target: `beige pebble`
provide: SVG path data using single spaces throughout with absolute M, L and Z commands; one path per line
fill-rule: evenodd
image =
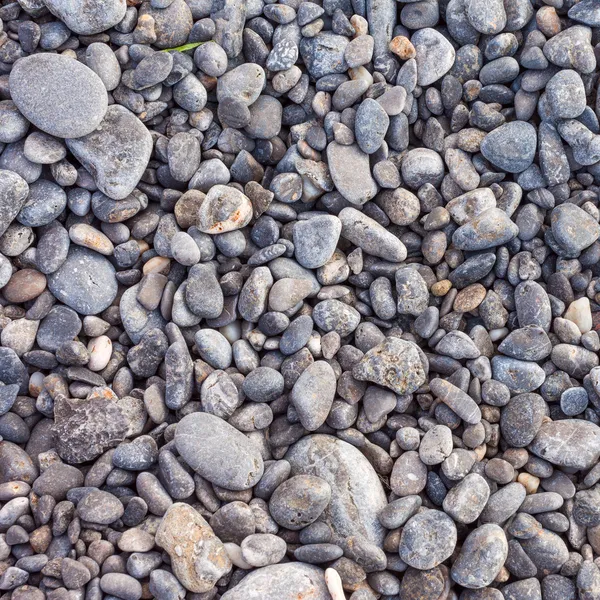
M 325 580 L 330 594 L 333 600 L 346 600 L 344 592 L 341 578 L 339 574 L 335 569 L 331 568 L 327 568 L 325 572 Z
M 359 15 L 355 14 L 350 18 L 350 22 L 355 29 L 354 38 L 358 37 L 362 35 L 366 35 L 368 32 L 368 21 L 363 17 Z
M 414 46 L 408 38 L 404 36 L 396 36 L 390 41 L 389 48 L 392 53 L 396 55 L 402 60 L 408 60 L 416 57 L 416 50 Z
M 159 256 L 155 256 L 147 261 L 144 265 L 142 270 L 144 275 L 151 273 L 157 273 L 165 275 L 169 274 L 170 266 L 170 259 L 163 257 Z
M 369 86 L 373 84 L 373 78 L 371 74 L 364 66 L 360 66 L 360 67 L 348 69 L 348 74 L 351 80 L 357 80 L 361 79 L 367 82 Z
M 537 490 L 540 483 L 540 479 L 528 473 L 520 473 L 517 479 L 517 481 L 525 487 L 527 495 L 535 494 Z
M 87 348 L 90 353 L 90 359 L 86 367 L 92 371 L 100 371 L 106 367 L 112 355 L 112 341 L 107 336 L 104 335 L 91 339 Z
M 592 330 L 593 324 L 590 303 L 589 299 L 587 297 L 583 297 L 572 302 L 565 313 L 565 318 L 576 324 L 582 334 L 586 333 Z
M 74 244 L 91 249 L 103 255 L 108 256 L 112 255 L 114 251 L 114 245 L 106 235 L 97 229 L 85 223 L 77 223 L 69 228 L 69 237 Z
M 446 295 L 452 287 L 452 283 L 449 280 L 445 279 L 434 283 L 431 287 L 431 293 L 435 296 L 440 297 Z

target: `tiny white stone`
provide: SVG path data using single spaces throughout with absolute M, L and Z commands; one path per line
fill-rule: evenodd
M 346 600 L 345 595 L 343 590 L 342 581 L 339 574 L 335 569 L 331 568 L 327 568 L 325 572 L 325 578 L 326 584 L 330 593 L 332 600 Z
M 589 299 L 587 297 L 583 297 L 572 302 L 565 313 L 565 318 L 576 324 L 582 334 L 586 333 L 592 330 L 593 324 L 590 303 Z
M 90 359 L 87 365 L 87 368 L 92 371 L 100 371 L 106 367 L 112 355 L 112 341 L 107 336 L 104 335 L 91 339 L 88 345 L 88 350 L 90 353 Z

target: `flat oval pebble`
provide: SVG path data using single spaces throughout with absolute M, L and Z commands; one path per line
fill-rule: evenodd
M 74 6 L 67 0 L 47 0 L 45 3 L 49 10 L 63 21 L 72 31 L 84 35 L 91 35 L 103 32 L 119 23 L 125 15 L 127 6 L 125 0 L 103 0 L 97 1 L 84 0 Z
M 561 421 L 552 421 L 543 423 L 529 447 L 534 454 L 558 466 L 583 470 L 589 468 L 597 462 L 600 455 L 600 428 L 593 423 L 577 419 Z
M 178 424 L 175 441 L 178 451 L 188 465 L 208 480 L 227 489 L 242 490 L 250 488 L 260 480 L 264 471 L 263 462 L 258 450 L 249 439 L 223 420 L 212 415 L 199 413 L 189 415 Z
M 113 301 L 117 294 L 117 284 L 114 267 L 104 257 L 97 253 L 82 247 L 72 246 L 66 260 L 58 270 L 48 276 L 48 287 L 55 297 L 80 313 L 86 315 L 98 314 L 108 307 Z
M 456 526 L 450 517 L 438 510 L 427 510 L 412 517 L 403 527 L 399 550 L 400 556 L 404 562 L 415 568 L 422 570 L 432 569 L 448 558 L 453 551 L 456 544 L 457 536 Z
M 26 118 L 42 131 L 61 138 L 76 138 L 87 135 L 97 128 L 107 112 L 108 104 L 106 90 L 100 78 L 90 69 L 77 61 L 63 55 L 51 54 L 36 54 L 19 60 L 11 71 L 9 82 L 12 99 Z M 41 76 L 44 80 L 44 86 L 40 87 L 35 83 Z
M 508 552 L 508 547 L 505 532 L 496 524 L 485 524 L 472 531 L 464 542 L 459 555 L 451 568 L 451 576 L 454 581 L 465 588 L 475 589 L 488 586 L 495 578 L 505 562 Z

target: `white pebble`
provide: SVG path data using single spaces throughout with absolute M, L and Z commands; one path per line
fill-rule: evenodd
M 87 365 L 87 368 L 92 371 L 100 371 L 106 367 L 112 355 L 112 341 L 107 336 L 104 335 L 91 339 L 88 345 L 88 350 L 90 353 L 90 359 Z
M 343 590 L 342 581 L 339 574 L 335 569 L 331 568 L 327 568 L 325 572 L 325 578 L 326 584 L 330 593 L 332 600 L 346 600 L 345 595 Z
M 576 324 L 582 334 L 586 333 L 592 330 L 593 323 L 592 322 L 592 317 L 590 303 L 589 299 L 587 297 L 583 297 L 572 302 L 565 313 L 565 318 Z

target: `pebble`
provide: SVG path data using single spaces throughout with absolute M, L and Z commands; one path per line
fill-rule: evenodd
M 331 178 L 338 192 L 351 204 L 362 205 L 372 199 L 377 194 L 377 185 L 370 172 L 368 155 L 357 144 L 343 145 L 333 141 L 327 147 L 327 157 Z
M 427 368 L 417 348 L 414 344 L 395 337 L 389 337 L 382 343 L 369 350 L 353 369 L 352 373 L 355 378 L 362 381 L 369 381 L 388 388 L 399 394 L 410 394 L 419 388 L 425 380 L 427 373 Z
M 454 63 L 455 57 L 455 53 L 454 49 L 448 40 L 440 33 L 434 29 L 425 27 L 413 34 L 410 40 L 415 49 L 416 55 L 415 59 L 417 64 L 417 83 L 421 86 L 427 86 L 437 81 L 451 69 Z
M 266 600 L 294 600 L 299 594 L 314 598 L 314 600 L 327 600 L 329 593 L 325 580 L 324 573 L 320 568 L 302 563 L 288 563 L 284 564 L 272 565 L 255 570 L 242 580 L 238 585 L 226 592 L 223 596 L 223 600 L 245 600 L 253 596 L 262 598 Z
M 562 421 L 550 421 L 543 423 L 529 447 L 534 454 L 558 466 L 584 470 L 594 465 L 600 455 L 600 428 L 593 423 L 577 419 Z
M 200 475 L 215 484 L 230 490 L 245 490 L 256 484 L 262 476 L 264 470 L 263 461 L 255 445 L 241 433 L 218 417 L 212 415 L 198 413 L 189 415 L 178 424 L 175 440 L 178 451 L 187 464 Z M 223 448 L 228 448 L 224 454 Z
M 67 56 L 49 53 L 37 54 L 19 59 L 10 73 L 9 83 L 12 99 L 21 113 L 37 127 L 48 134 L 62 138 L 78 138 L 91 133 L 100 125 L 107 111 L 108 105 L 106 90 L 101 80 L 91 69 Z M 35 84 L 39 77 L 44 77 L 45 84 L 42 88 Z
M 97 314 L 108 308 L 116 297 L 118 284 L 115 275 L 115 270 L 108 260 L 97 253 L 83 247 L 71 246 L 67 258 L 60 268 L 48 276 L 48 287 L 54 296 L 79 313 L 85 315 L 92 315 Z
M 152 138 L 140 120 L 130 111 L 119 105 L 109 107 L 98 129 L 78 136 L 63 136 L 78 139 L 67 139 L 67 146 L 77 159 L 92 176 L 100 191 L 115 200 L 123 200 L 132 193 L 147 167 L 152 149 Z
M 156 532 L 156 543 L 169 554 L 174 573 L 180 583 L 191 592 L 200 594 L 207 592 L 213 588 L 217 580 L 231 571 L 232 565 L 222 542 L 214 533 L 204 518 L 190 506 L 182 503 L 176 503 L 171 505 L 164 515 Z
M 432 569 L 446 560 L 453 552 L 457 539 L 457 529 L 452 519 L 443 512 L 436 510 L 427 510 L 410 518 L 404 526 L 402 530 L 399 549 L 400 557 L 403 561 L 412 567 L 422 570 Z
M 487 587 L 499 573 L 508 555 L 508 545 L 504 531 L 496 524 L 485 524 L 472 531 L 467 537 L 456 560 L 451 568 L 451 576 L 454 581 L 465 588 L 472 589 Z

